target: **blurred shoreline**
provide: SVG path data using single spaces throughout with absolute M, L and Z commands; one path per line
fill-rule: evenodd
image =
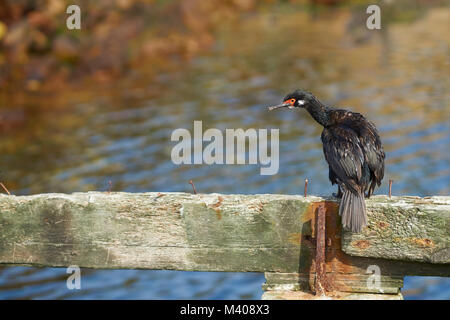
M 296 0 L 286 1 L 271 0 L 257 1 L 253 0 L 203 1 L 199 0 L 169 1 L 134 0 L 88 1 L 49 0 L 45 1 L 5 0 L 0 5 L 0 96 L 0 108 L 6 98 L 14 105 L 14 99 L 24 99 L 24 97 L 15 97 L 16 92 L 33 94 L 31 98 L 35 101 L 43 94 L 78 90 L 96 91 L 103 88 L 112 89 L 115 82 L 132 82 L 142 77 L 151 78 L 161 73 L 176 71 L 197 56 L 208 51 L 214 46 L 217 32 L 224 24 L 232 25 L 246 19 L 241 15 L 250 15 L 263 12 L 279 12 L 283 16 L 283 7 L 287 10 L 297 7 L 312 15 L 338 7 L 363 9 L 373 1 Z M 388 1 L 379 1 L 380 6 L 388 6 L 390 13 L 383 15 L 383 23 L 388 23 L 391 16 L 400 17 L 407 20 L 414 19 L 424 7 L 442 5 L 445 1 Z M 66 9 L 69 4 L 78 4 L 81 9 L 81 30 L 67 30 L 65 23 L 67 18 Z
M 63 1 L 59 0 L 39 1 L 8 1 L 0 3 L 0 85 L 5 92 L 18 90 L 30 92 L 63 90 L 68 87 L 81 87 L 93 84 L 107 85 L 123 77 L 132 77 L 144 73 L 149 76 L 161 70 L 171 70 L 174 61 L 186 62 L 194 56 L 212 45 L 214 28 L 223 21 L 232 19 L 239 13 L 254 10 L 256 4 L 255 0 L 210 1 L 189 0 L 185 1 L 153 1 L 131 0 L 99 1 Z M 68 30 L 65 23 L 68 16 L 65 11 L 67 6 L 75 3 L 80 5 L 82 30 Z

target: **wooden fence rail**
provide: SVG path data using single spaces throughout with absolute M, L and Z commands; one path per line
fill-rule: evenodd
M 44 194 L 29 196 L 16 196 L 0 195 L 0 264 L 63 267 L 74 265 L 87 268 L 262 272 L 266 273 L 263 298 L 270 299 L 280 298 L 297 299 L 319 298 L 313 293 L 316 280 L 316 219 L 319 206 L 324 206 L 326 227 L 325 238 L 325 277 L 323 281 L 327 296 L 331 298 L 401 298 L 400 288 L 405 275 L 421 275 L 450 276 L 450 197 L 396 197 L 376 196 L 366 200 L 369 224 L 360 235 L 341 230 L 337 199 L 288 195 L 240 195 L 165 193 L 123 193 L 89 192 L 69 194 Z

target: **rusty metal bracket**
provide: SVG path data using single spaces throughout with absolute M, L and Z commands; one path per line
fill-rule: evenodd
M 316 244 L 315 267 L 315 295 L 326 295 L 326 288 L 325 290 L 326 278 L 325 241 L 326 234 L 325 230 L 325 226 L 326 216 L 325 207 L 323 203 L 321 203 L 318 208 L 317 212 L 316 221 Z

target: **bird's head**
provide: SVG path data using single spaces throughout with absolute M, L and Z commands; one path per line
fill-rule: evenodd
M 297 90 L 285 96 L 282 103 L 281 104 L 269 107 L 269 111 L 272 110 L 284 107 L 288 107 L 289 109 L 300 108 L 304 108 L 315 101 L 315 97 L 309 92 L 301 90 Z

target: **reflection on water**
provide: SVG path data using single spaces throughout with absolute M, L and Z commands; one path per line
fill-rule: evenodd
M 0 269 L 0 298 L 5 299 L 260 299 L 262 292 L 261 285 L 264 280 L 264 275 L 257 273 L 187 272 L 164 271 L 112 270 L 95 271 L 91 269 L 81 269 L 81 290 L 68 290 L 66 286 L 67 275 L 65 269 L 48 268 L 42 269 L 19 267 Z
M 393 195 L 448 195 L 450 178 L 448 145 L 450 136 L 447 124 L 449 99 L 448 61 L 449 39 L 446 35 L 450 10 L 445 8 L 424 10 L 408 21 L 387 20 L 380 31 L 370 31 L 363 28 L 364 11 L 341 8 L 312 13 L 281 8 L 246 17 L 238 24 L 223 24 L 212 51 L 152 80 L 138 79 L 94 98 L 79 102 L 39 98 L 43 103 L 11 103 L 4 101 L 0 108 L 2 119 L 13 119 L 7 128 L 1 127 L 1 178 L 15 195 L 51 192 L 69 192 L 108 189 L 108 181 L 112 181 L 112 189 L 132 192 L 155 191 L 190 191 L 189 179 L 193 179 L 199 193 L 301 193 L 305 177 L 310 180 L 309 189 L 312 194 L 329 194 L 334 191 L 331 187 L 320 141 L 320 127 L 303 111 L 282 110 L 268 113 L 264 107 L 280 100 L 289 91 L 298 87 L 310 90 L 328 104 L 351 108 L 366 115 L 380 129 L 387 156 L 386 180 L 376 193 L 387 194 L 387 179 L 394 179 Z M 169 298 L 256 299 L 261 296 L 262 274 L 239 274 L 125 270 L 107 271 L 84 270 L 83 290 L 71 293 L 65 288 L 66 270 L 64 269 L 0 268 L 0 298 Z M 174 166 L 170 160 L 171 132 L 178 127 L 192 130 L 193 120 L 203 120 L 203 128 L 280 128 L 280 171 L 274 176 L 259 176 L 259 165 L 192 165 Z M 427 283 L 423 278 L 408 278 L 405 287 L 412 297 L 430 297 L 449 298 L 449 281 L 437 280 L 430 285 L 437 290 L 413 291 Z

